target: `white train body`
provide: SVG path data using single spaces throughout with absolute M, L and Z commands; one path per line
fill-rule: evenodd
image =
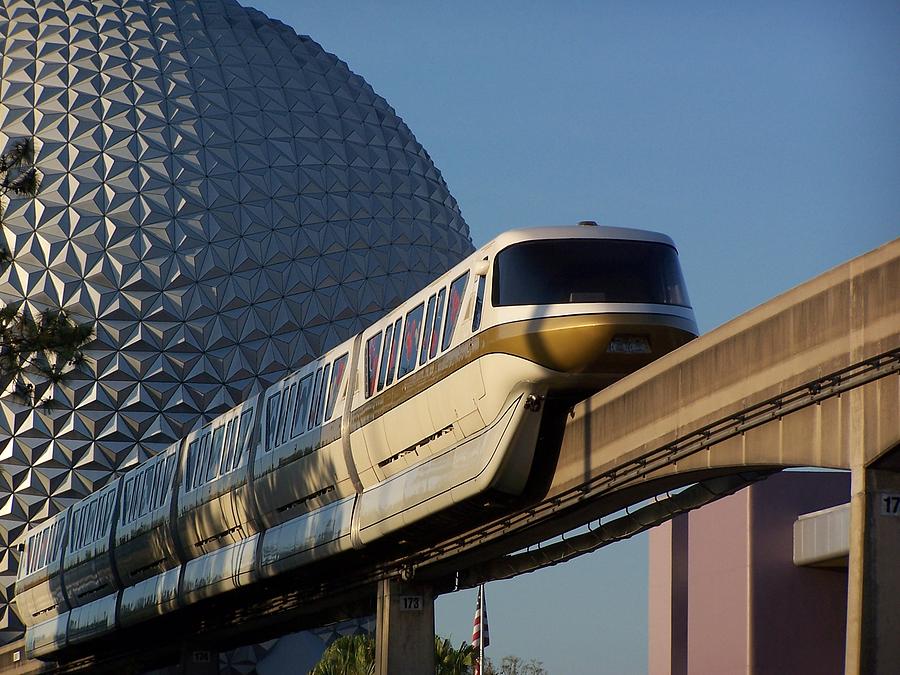
M 556 452 L 538 442 L 547 424 L 559 424 L 569 405 L 693 338 L 697 333 L 672 242 L 661 234 L 616 228 L 573 227 L 510 231 L 498 237 L 363 331 L 51 519 L 27 532 L 16 587 L 17 609 L 26 627 L 27 654 L 40 657 L 207 598 L 390 537 L 415 538 L 430 524 L 482 512 L 485 503 L 506 504 L 519 500 L 534 477 L 540 453 Z

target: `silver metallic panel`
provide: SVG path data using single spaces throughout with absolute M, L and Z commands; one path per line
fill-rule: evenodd
M 118 590 L 110 545 L 112 537 L 114 520 L 118 508 L 120 480 L 117 480 L 70 508 L 70 527 L 69 540 L 63 562 L 64 577 L 67 597 L 72 608 L 84 605 Z
M 69 612 L 64 612 L 58 616 L 38 624 L 29 627 L 26 632 L 26 656 L 30 658 L 45 655 L 62 648 L 68 644 L 66 640 L 69 616 Z
M 126 588 L 122 591 L 119 620 L 123 626 L 133 624 L 173 610 L 177 607 L 177 596 L 181 567 L 179 566 Z
M 0 302 L 24 301 L 29 308 L 66 307 L 76 319 L 96 322 L 87 367 L 56 391 L 57 409 L 33 411 L 7 399 L 0 402 L 2 451 L 0 544 L 7 562 L 0 575 L 0 640 L 13 639 L 21 630 L 7 603 L 18 561 L 14 545 L 24 529 L 99 488 L 116 474 L 153 454 L 356 332 L 471 251 L 467 225 L 428 155 L 387 102 L 336 57 L 287 26 L 229 0 L 0 0 L 0 51 L 3 55 L 0 151 L 15 139 L 34 137 L 44 184 L 35 200 L 12 196 L 3 216 L 2 237 L 13 259 L 0 268 Z
M 350 529 L 355 497 L 351 497 L 298 517 L 264 532 L 260 564 L 260 571 L 263 576 L 272 576 L 327 556 L 350 549 Z
M 68 611 L 69 605 L 63 590 L 61 573 L 64 551 L 67 544 L 67 530 L 69 510 L 65 510 L 47 520 L 38 527 L 28 531 L 25 540 L 21 566 L 17 570 L 18 576 L 15 585 L 17 610 L 26 626 L 30 626 L 43 621 L 49 617 Z
M 68 632 L 68 640 L 70 644 L 95 638 L 116 628 L 116 615 L 117 593 L 112 594 L 71 610 L 69 617 Z
M 256 577 L 256 552 L 259 533 L 190 561 L 184 565 L 180 596 L 184 603 L 190 603 L 241 587 L 253 582 Z
M 176 492 L 174 484 L 180 446 L 175 444 L 127 473 L 122 479 L 120 514 L 115 531 L 115 563 L 120 580 L 125 587 L 177 566 L 176 549 L 170 519 L 173 507 L 172 500 Z

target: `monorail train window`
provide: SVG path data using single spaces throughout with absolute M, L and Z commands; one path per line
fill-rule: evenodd
M 397 319 L 394 325 L 393 338 L 390 344 L 390 354 L 386 381 L 386 385 L 389 385 L 393 382 L 400 348 L 401 327 L 402 319 Z
M 210 445 L 210 440 L 211 434 L 207 431 L 201 436 L 199 445 L 197 465 L 194 474 L 194 481 L 191 487 L 192 489 L 201 485 L 209 457 Z
M 377 382 L 378 364 L 381 347 L 382 333 L 380 332 L 367 340 L 366 351 L 366 397 L 371 397 L 375 392 Z
M 79 510 L 74 510 L 72 516 L 72 533 L 70 537 L 70 547 L 74 545 L 79 535 L 79 530 L 81 526 L 82 516 Z M 46 535 L 50 533 L 46 530 L 43 534 L 47 540 Z M 42 543 L 42 552 L 45 547 Z
M 41 554 L 40 545 L 41 539 L 44 533 L 42 532 L 35 536 L 32 542 L 33 554 L 33 562 L 31 570 L 32 573 L 38 570 L 43 566 L 43 562 Z
M 421 349 L 419 360 L 419 365 L 424 364 L 428 358 L 428 350 L 430 346 L 435 305 L 436 303 L 436 294 L 432 294 L 428 301 L 425 319 L 425 324 L 424 333 L 422 338 Z
M 473 332 L 478 330 L 480 327 L 483 311 L 483 305 L 486 279 L 486 275 L 479 275 L 477 279 L 477 287 L 475 304 L 473 313 L 472 328 Z
M 41 534 L 41 538 L 39 552 L 39 568 L 46 566 L 47 557 L 49 546 L 49 536 L 48 538 L 49 530 L 44 530 Z
M 432 329 L 431 342 L 429 349 L 429 358 L 434 358 L 437 353 L 440 340 L 442 321 L 444 310 L 444 304 L 446 293 L 446 288 L 442 288 L 438 293 L 438 297 L 433 330 Z
M 21 578 L 32 573 L 34 560 L 34 536 L 27 537 L 27 543 L 24 555 L 24 559 L 19 569 L 18 578 Z
M 345 373 L 349 354 L 344 354 L 334 362 L 332 374 L 332 380 L 329 389 L 328 400 L 325 415 L 325 421 L 330 420 L 334 414 L 334 410 Z
M 317 426 L 321 425 L 323 421 L 324 412 L 328 387 L 331 364 L 327 364 L 323 370 L 321 389 L 318 402 L 317 403 L 317 410 L 315 424 Z
M 31 536 L 29 547 L 29 562 L 30 560 L 29 574 L 33 573 L 38 568 L 40 563 L 39 546 L 39 539 L 40 535 Z
M 307 421 L 307 430 L 311 430 L 315 425 L 315 419 L 318 408 L 318 404 L 322 386 L 322 375 L 323 369 L 319 368 L 315 373 L 310 405 L 309 415 Z
M 391 350 L 390 348 L 393 343 L 392 337 L 393 337 L 394 328 L 393 324 L 389 324 L 385 331 L 384 346 L 382 350 L 379 370 L 377 390 L 381 391 L 385 385 L 388 364 Z
M 252 435 L 253 408 L 252 407 L 242 412 L 240 420 L 240 428 L 238 435 L 237 448 L 230 468 L 239 467 L 245 453 L 248 453 Z
M 498 254 L 495 261 L 492 301 L 495 306 L 591 302 L 664 304 L 690 306 L 675 249 L 666 244 L 640 241 L 575 239 L 532 241 L 512 245 Z
M 71 538 L 70 543 L 70 551 L 73 551 L 77 549 L 87 523 L 87 519 L 84 510 L 79 509 L 74 512 L 78 517 L 78 524 L 74 531 L 74 537 Z
M 158 463 L 150 469 L 144 472 L 147 476 L 147 482 L 149 486 L 147 498 L 143 504 L 145 511 L 151 510 L 155 507 L 161 487 L 161 468 L 163 465 Z
M 64 517 L 55 522 L 51 528 L 53 557 L 56 557 L 61 551 L 63 545 L 65 530 L 66 518 Z
M 110 512 L 109 505 L 110 499 L 113 495 L 113 492 L 108 492 L 102 499 L 103 505 L 102 503 L 101 517 L 99 525 L 97 529 L 98 535 L 105 532 L 108 524 Z
M 415 368 L 421 330 L 422 320 L 424 313 L 424 302 L 407 313 L 405 323 L 400 354 L 400 361 L 397 376 L 398 380 L 403 377 Z
M 266 446 L 267 450 L 273 449 L 275 445 L 277 426 L 277 422 L 280 409 L 281 392 L 278 391 L 269 396 L 267 403 L 266 426 Z
M 139 513 L 146 513 L 151 499 L 154 499 L 153 488 L 155 484 L 153 471 L 143 471 L 139 474 L 134 486 L 131 491 L 139 493 L 139 498 L 135 500 L 135 506 Z
M 294 420 L 292 424 L 292 429 L 291 434 L 292 438 L 301 434 L 305 429 L 305 422 L 307 418 L 310 401 L 310 390 L 312 382 L 312 375 L 305 375 L 300 382 L 298 395 L 295 407 Z
M 238 425 L 239 421 L 237 416 L 228 421 L 224 444 L 223 458 L 221 472 L 223 475 L 229 471 L 233 460 L 236 442 Z
M 467 270 L 466 272 L 451 283 L 448 304 L 447 316 L 444 327 L 441 350 L 446 350 L 452 341 L 461 308 L 469 273 Z
M 126 477 L 123 483 L 122 492 L 122 505 L 121 524 L 126 525 L 132 521 L 134 517 L 132 510 L 133 505 L 132 498 L 134 480 L 130 477 Z
M 210 457 L 204 482 L 208 482 L 214 479 L 218 474 L 222 461 L 224 450 L 225 425 L 223 424 L 214 430 L 212 434 Z
M 197 438 L 190 443 L 188 449 L 185 487 L 187 491 L 193 488 L 194 480 L 194 476 L 197 470 L 197 465 L 200 458 L 200 438 Z
M 293 382 L 289 388 L 286 400 L 281 409 L 278 426 L 278 445 L 285 443 L 289 438 L 290 434 L 290 424 L 289 420 L 292 415 L 295 403 L 298 387 L 297 382 Z

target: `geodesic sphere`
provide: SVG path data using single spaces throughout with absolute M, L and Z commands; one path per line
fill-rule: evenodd
M 2 235 L 13 261 L 0 266 L 0 303 L 23 301 L 29 308 L 64 307 L 78 320 L 94 321 L 96 338 L 88 351 L 89 363 L 56 392 L 55 410 L 32 410 L 6 398 L 0 402 L 0 546 L 1 638 L 19 630 L 8 604 L 17 564 L 10 548 L 27 523 L 42 519 L 105 483 L 114 474 L 177 440 L 198 423 L 225 410 L 364 327 L 472 250 L 468 229 L 437 169 L 405 124 L 362 78 L 308 37 L 228 0 L 0 0 L 0 147 L 33 136 L 43 183 L 36 199 L 11 196 L 2 217 Z

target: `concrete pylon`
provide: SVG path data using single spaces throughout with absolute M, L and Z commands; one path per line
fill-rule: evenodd
M 852 474 L 847 634 L 845 670 L 846 675 L 884 675 L 895 674 L 900 663 L 900 447 L 870 467 L 853 467 Z
M 428 585 L 406 582 L 395 579 L 379 581 L 376 626 L 376 675 L 433 675 L 435 667 L 434 660 L 435 639 L 434 600 L 433 589 Z

